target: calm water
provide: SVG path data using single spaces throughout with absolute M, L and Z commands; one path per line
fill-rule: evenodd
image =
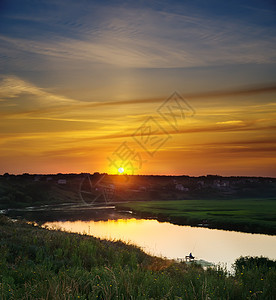
M 140 246 L 146 252 L 153 255 L 171 258 L 183 258 L 191 252 L 192 252 L 196 259 L 200 259 L 217 264 L 223 264 L 229 271 L 236 258 L 243 256 L 264 256 L 272 259 L 276 259 L 276 236 L 271 236 L 260 234 L 252 234 L 229 231 L 201 228 L 186 226 L 180 226 L 168 223 L 161 223 L 156 220 L 134 219 L 122 219 L 103 221 L 77 221 L 51 222 L 45 223 L 46 226 L 61 228 L 67 231 L 81 233 L 85 233 L 96 237 L 114 240 L 120 240 Z

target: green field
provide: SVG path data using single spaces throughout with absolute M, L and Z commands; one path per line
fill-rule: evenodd
M 179 224 L 198 225 L 224 229 L 237 230 L 248 232 L 263 233 L 276 234 L 276 199 L 238 199 L 234 200 L 189 200 L 159 201 L 131 202 L 117 206 L 120 208 L 131 210 L 143 217 L 155 217 L 160 220 L 173 222 Z
M 121 299 L 252 299 L 274 299 L 276 292 L 275 284 L 276 278 L 276 262 L 263 258 L 241 258 L 236 261 L 235 274 L 229 275 L 221 268 L 205 270 L 195 264 L 189 265 L 159 258 L 149 256 L 136 247 L 119 242 L 113 242 L 99 239 L 89 236 L 49 230 L 21 222 L 13 222 L 4 216 L 0 214 L 0 299 L 29 299 Z

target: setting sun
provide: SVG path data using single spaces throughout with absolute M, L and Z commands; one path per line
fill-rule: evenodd
M 276 255 L 276 135 L 276 61 L 275 56 L 276 0 L 210 1 L 153 0 L 147 1 L 47 0 L 0 0 L 0 245 L 0 256 L 1 299 L 112 299 L 241 299 L 250 298 L 275 299 Z
M 120 167 L 118 170 L 118 171 L 121 175 L 124 171 L 124 168 Z

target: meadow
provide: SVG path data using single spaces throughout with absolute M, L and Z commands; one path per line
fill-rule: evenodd
M 57 231 L 49 230 L 20 221 L 14 222 L 0 214 L 0 299 L 7 299 L 275 299 L 276 289 L 276 262 L 263 258 L 253 258 L 247 257 L 238 259 L 235 264 L 235 274 L 231 275 L 221 268 L 209 269 L 205 270 L 196 264 L 189 265 L 147 255 L 137 247 L 120 242 L 102 240 L 89 236 Z
M 207 226 L 211 228 L 219 228 L 229 230 L 235 230 L 256 233 L 261 233 L 276 234 L 276 219 L 275 215 L 276 207 L 276 199 L 243 199 L 225 200 L 221 199 L 217 200 L 208 200 L 182 200 L 160 201 L 143 201 L 131 202 L 117 205 L 117 208 L 130 210 L 142 217 L 154 217 L 161 221 L 168 221 L 172 223 L 183 225 L 196 225 Z

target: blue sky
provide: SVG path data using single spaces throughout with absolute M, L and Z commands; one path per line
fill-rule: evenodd
M 59 58 L 88 61 L 94 63 L 137 68 L 175 68 L 213 66 L 240 63 L 272 63 L 275 58 L 275 11 L 272 3 L 262 1 L 262 7 L 251 1 L 241 3 L 232 1 L 228 4 L 211 1 L 206 5 L 204 1 L 194 1 L 190 3 L 183 1 L 153 1 L 131 2 L 107 1 L 103 3 L 90 1 L 6 1 L 2 4 L 1 25 L 2 54 L 7 54 L 6 59 L 30 59 L 29 54 L 34 55 L 33 59 L 55 59 Z M 7 53 L 11 48 L 13 53 Z
M 225 68 L 225 85 L 230 84 L 226 72 L 243 73 L 248 69 L 246 76 L 239 84 L 273 81 L 275 74 L 271 64 L 275 62 L 275 7 L 272 2 L 232 1 L 225 3 L 218 1 L 208 1 L 208 5 L 203 1 L 106 1 L 102 2 L 92 1 L 2 1 L 1 18 L 0 46 L 1 62 L 3 73 L 17 75 L 47 87 L 47 79 L 51 87 L 58 83 L 62 86 L 71 80 L 81 87 L 91 85 L 91 81 L 100 79 L 104 87 L 113 90 L 114 72 L 124 81 L 131 71 L 134 78 L 144 79 L 153 81 L 153 85 L 158 85 L 159 79 L 153 80 L 152 73 L 157 69 L 167 88 L 160 91 L 159 94 L 168 93 L 181 85 L 185 88 L 185 81 L 190 73 L 196 73 L 200 86 L 204 85 L 197 69 L 210 69 L 213 78 L 221 77 L 221 68 Z M 79 82 L 80 73 L 92 79 L 86 84 Z M 261 73 L 257 79 L 256 74 L 252 74 L 252 65 L 259 66 Z M 158 91 L 151 90 L 150 95 L 141 93 L 141 97 L 147 97 Z M 213 80 L 209 81 L 208 88 L 215 88 Z M 104 99 L 110 96 L 96 93 Z M 175 80 L 175 85 L 167 82 Z M 193 68 L 192 72 L 185 71 Z
M 273 1 L 90 1 L 27 0 L 23 1 L 5 0 L 0 3 L 0 103 L 2 114 L 1 128 L 4 140 L 2 146 L 3 155 L 7 156 L 9 152 L 16 157 L 28 152 L 28 148 L 40 143 L 43 138 L 30 137 L 31 127 L 35 126 L 34 132 L 55 132 L 58 140 L 59 128 L 70 134 L 75 127 L 85 136 L 103 134 L 111 135 L 136 126 L 138 120 L 155 110 L 151 100 L 158 98 L 161 102 L 176 90 L 184 96 L 218 90 L 227 91 L 274 85 L 276 79 L 275 62 L 276 45 L 275 6 Z M 193 99 L 193 105 L 199 113 L 207 107 L 213 107 L 214 116 L 204 117 L 207 124 L 211 119 L 216 123 L 232 121 L 231 117 L 222 115 L 216 120 L 218 106 L 227 109 L 235 107 L 242 102 L 256 110 L 257 105 L 271 105 L 274 95 L 269 94 L 261 95 L 257 94 L 246 98 L 230 97 Z M 105 107 L 105 111 L 98 111 L 94 108 L 86 115 L 81 111 L 74 111 L 69 109 L 87 103 L 103 103 L 136 101 L 138 99 L 149 99 L 148 106 L 132 104 Z M 14 146 L 19 144 L 19 135 L 26 138 L 26 147 L 21 152 L 13 153 Z M 45 152 L 40 153 L 36 165 L 38 170 L 44 169 Z M 62 138 L 59 143 L 60 151 L 69 151 Z M 45 142 L 45 149 L 51 146 L 50 137 Z M 66 162 L 72 164 L 74 158 L 72 154 Z M 98 143 L 93 151 L 106 146 Z M 56 159 L 52 151 L 49 160 L 53 159 L 53 166 Z M 16 126 L 11 130 L 10 123 L 13 119 Z M 268 119 L 272 120 L 270 106 Z M 125 116 L 125 120 L 120 119 L 120 113 Z M 113 150 L 105 148 L 104 154 Z M 10 135 L 10 130 L 14 135 L 14 141 Z M 242 116 L 247 122 L 250 117 Z M 29 124 L 35 120 L 41 123 Z M 18 158 L 23 170 L 23 162 Z M 103 120 L 109 127 L 102 124 Z M 99 163 L 95 168 L 101 168 Z

